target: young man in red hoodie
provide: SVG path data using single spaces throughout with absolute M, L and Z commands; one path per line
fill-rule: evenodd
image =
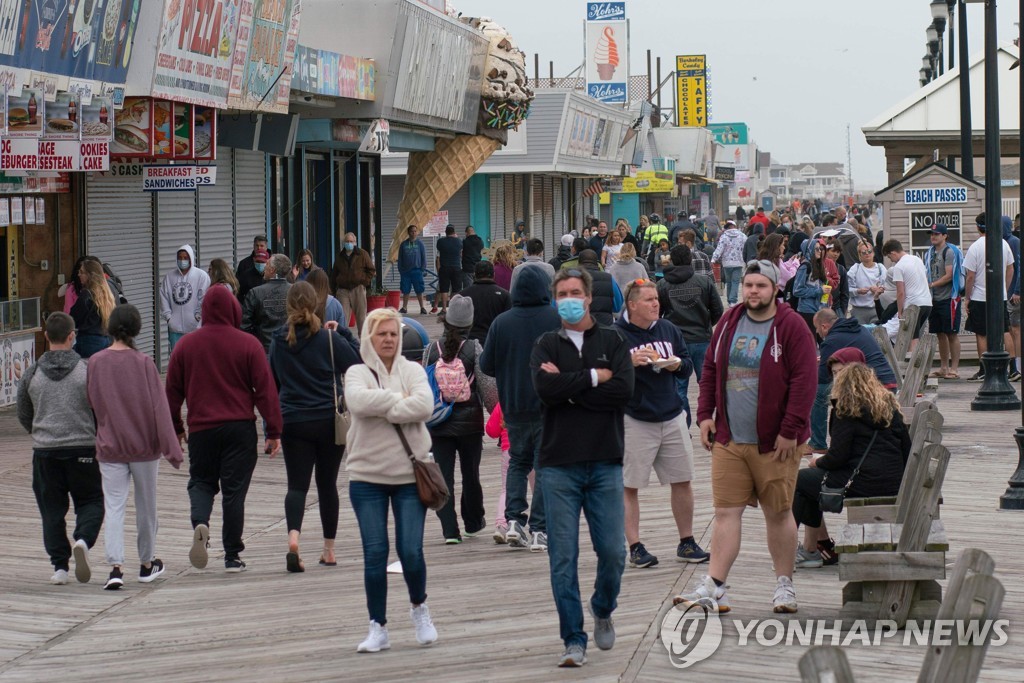
M 702 371 L 697 415 L 704 447 L 712 451 L 712 484 L 715 518 L 709 574 L 702 577 L 693 591 L 676 597 L 674 602 L 689 604 L 709 597 L 716 601 L 719 613 L 729 612 L 725 581 L 740 549 L 743 511 L 747 506 L 761 504 L 766 523 L 768 547 L 778 579 L 772 605 L 776 613 L 793 613 L 798 610 L 792 580 L 797 543 L 795 523 L 791 511 L 802 446 L 810 436 L 809 418 L 817 383 L 815 343 L 806 323 L 790 306 L 777 300 L 778 269 L 771 261 L 760 260 L 747 263 L 742 283 L 743 305 L 730 309 L 716 327 Z M 737 350 L 736 340 L 744 336 L 748 341 L 745 350 Z
M 244 571 L 246 566 L 239 556 L 244 547 L 242 540 L 245 499 L 257 461 L 257 437 L 254 412 L 256 406 L 266 423 L 266 453 L 273 456 L 279 448 L 282 423 L 278 394 L 262 344 L 256 337 L 241 330 L 241 306 L 227 287 L 212 287 L 207 292 L 202 305 L 203 326 L 181 339 L 172 355 L 166 378 L 166 393 L 176 432 L 183 441 L 186 437 L 180 414 L 183 401 L 188 403 L 189 492 L 194 538 L 189 560 L 196 568 L 205 568 L 208 558 L 209 522 L 217 490 L 223 493 L 223 540 L 226 572 L 233 573 Z

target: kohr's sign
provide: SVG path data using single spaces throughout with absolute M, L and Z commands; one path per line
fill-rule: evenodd
M 604 21 L 621 20 L 626 19 L 625 2 L 593 2 L 587 4 L 587 21 Z
M 905 204 L 942 204 L 963 203 L 967 202 L 967 187 L 942 187 L 940 188 L 926 188 L 904 189 L 904 200 Z
M 609 83 L 605 84 L 599 83 L 592 83 L 588 85 L 587 95 L 590 97 L 604 103 L 620 103 L 626 101 L 626 83 Z

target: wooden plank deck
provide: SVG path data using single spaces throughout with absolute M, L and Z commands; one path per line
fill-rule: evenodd
M 496 546 L 488 536 L 445 547 L 435 515 L 429 513 L 426 534 L 429 603 L 441 638 L 432 648 L 419 648 L 414 641 L 401 576 L 390 577 L 390 653 L 357 655 L 354 648 L 366 633 L 359 539 L 342 472 L 342 507 L 337 568 L 317 567 L 319 521 L 312 492 L 303 546 L 306 574 L 285 573 L 284 461 L 261 457 L 247 502 L 245 574 L 225 575 L 215 554 L 208 570 L 193 570 L 186 559 L 191 537 L 185 474 L 162 464 L 159 486 L 160 531 L 157 551 L 168 567 L 167 577 L 147 585 L 137 583 L 130 501 L 127 540 L 129 568 L 125 590 L 105 593 L 102 541 L 92 553 L 93 582 L 51 587 L 38 516 L 31 490 L 30 442 L 9 410 L 0 419 L 0 681 L 161 679 L 166 680 L 404 680 L 412 674 L 431 681 L 574 680 L 677 680 L 687 675 L 708 681 L 759 678 L 799 681 L 797 662 L 807 647 L 739 645 L 735 630 L 726 622 L 726 636 L 718 653 L 684 673 L 672 667 L 659 637 L 661 611 L 707 567 L 674 563 L 675 534 L 666 490 L 654 485 L 641 493 L 643 537 L 663 564 L 649 569 L 626 569 L 615 619 L 619 640 L 611 652 L 589 648 L 587 665 L 578 671 L 554 668 L 561 647 L 545 556 Z M 943 493 L 950 567 L 963 547 L 979 546 L 991 554 L 1006 592 L 1002 616 L 1011 620 L 1009 645 L 989 650 L 980 681 L 1020 681 L 1024 658 L 1018 624 L 1024 624 L 1024 513 L 997 513 L 998 499 L 1017 460 L 1011 431 L 1021 417 L 1015 413 L 969 413 L 967 406 L 978 384 L 943 382 L 938 405 L 945 415 L 944 443 L 954 453 Z M 741 555 L 729 580 L 733 619 L 769 618 L 774 582 L 759 511 L 747 511 Z M 924 648 L 887 644 L 879 648 L 852 646 L 845 649 L 858 680 L 915 680 Z M 798 571 L 795 578 L 801 618 L 835 619 L 842 600 L 837 567 Z M 712 522 L 709 455 L 696 443 L 696 537 L 707 546 Z M 499 458 L 493 440 L 486 441 L 482 475 L 490 522 L 498 492 Z M 583 529 L 580 576 L 586 598 L 596 565 Z M 215 510 L 212 535 L 219 540 L 219 511 Z

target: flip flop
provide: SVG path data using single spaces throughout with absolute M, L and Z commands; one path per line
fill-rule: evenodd
M 930 378 L 948 378 L 949 373 L 945 373 L 941 371 L 937 370 L 932 372 L 927 376 Z
M 336 561 L 332 562 L 328 562 L 325 560 L 323 556 L 321 556 L 319 560 L 319 565 L 324 566 L 337 566 L 337 562 Z
M 288 572 L 295 573 L 300 573 L 304 572 L 304 567 L 297 552 L 293 552 L 289 551 L 286 555 L 286 567 Z
M 942 376 L 943 379 L 956 380 L 957 380 L 961 379 L 958 373 L 950 372 Z

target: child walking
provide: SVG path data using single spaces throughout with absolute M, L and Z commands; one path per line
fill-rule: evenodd
M 509 439 L 500 403 L 497 403 L 485 426 L 486 435 L 500 440 L 501 456 L 501 487 L 498 502 L 493 540 L 497 544 L 506 545 L 506 535 L 508 531 L 508 525 L 505 516 L 506 492 L 506 480 L 510 457 L 510 448 Z M 532 471 L 529 475 L 529 485 L 532 493 L 534 483 L 534 475 Z

